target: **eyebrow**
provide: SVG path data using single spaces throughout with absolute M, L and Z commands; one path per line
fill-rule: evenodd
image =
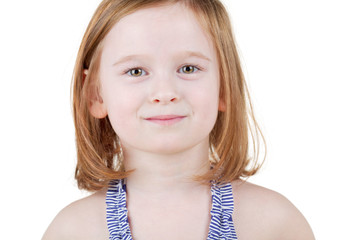
M 147 57 L 147 55 L 139 55 L 135 54 L 137 55 L 129 55 L 121 58 L 114 63 L 113 66 L 115 66 L 119 64 L 121 64 L 125 62 L 133 60 L 139 58 L 143 57 Z
M 186 51 L 181 54 L 183 58 L 184 57 L 196 57 L 201 58 L 207 61 L 211 62 L 211 59 L 200 52 L 188 51 Z
M 195 57 L 200 58 L 207 61 L 211 62 L 211 59 L 200 52 L 188 51 L 184 51 L 177 55 L 177 57 L 186 58 L 191 57 Z M 149 58 L 149 56 L 147 55 L 143 55 L 135 54 L 133 55 L 129 55 L 121 58 L 114 63 L 113 66 L 129 61 L 139 58 Z

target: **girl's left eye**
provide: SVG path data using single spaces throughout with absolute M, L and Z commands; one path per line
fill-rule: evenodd
M 198 67 L 191 65 L 188 65 L 181 67 L 179 71 L 180 71 L 180 73 L 190 74 L 198 71 L 199 69 Z

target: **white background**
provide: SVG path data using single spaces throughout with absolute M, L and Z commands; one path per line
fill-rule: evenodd
M 289 198 L 303 213 L 311 225 L 317 239 L 359 239 L 360 189 L 359 165 L 360 157 L 360 107 L 360 8 L 357 0 L 272 0 L 224 0 L 230 11 L 258 121 L 262 127 L 268 144 L 268 157 L 265 165 L 259 175 L 249 180 L 275 190 Z M 0 72 L 1 80 L 0 97 L 1 199 L 0 212 L 1 224 L 0 239 L 39 239 L 58 211 L 71 202 L 87 194 L 77 190 L 73 175 L 76 159 L 70 99 L 70 81 L 76 55 L 82 36 L 99 0 L 64 0 L 60 1 L 40 0 L 26 1 L 0 1 Z

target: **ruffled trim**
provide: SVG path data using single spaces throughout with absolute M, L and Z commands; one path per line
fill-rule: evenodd
M 212 182 L 211 190 L 212 196 L 211 220 L 209 229 L 208 240 L 215 239 L 225 239 L 223 240 L 237 239 L 233 223 L 232 216 L 234 208 L 233 199 L 232 187 L 231 183 L 224 184 L 220 184 L 215 182 Z
M 110 236 L 109 240 L 132 240 L 130 228 L 128 220 L 128 213 L 126 205 L 126 191 L 124 183 L 123 185 L 123 180 L 117 180 L 110 182 L 109 187 L 107 193 L 106 201 L 107 207 L 107 223 Z

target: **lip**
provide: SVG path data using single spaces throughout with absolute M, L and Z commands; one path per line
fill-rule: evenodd
M 154 116 L 146 118 L 143 118 L 147 121 L 157 124 L 167 126 L 172 125 L 179 122 L 183 120 L 186 116 L 178 115 L 157 115 L 159 116 Z

